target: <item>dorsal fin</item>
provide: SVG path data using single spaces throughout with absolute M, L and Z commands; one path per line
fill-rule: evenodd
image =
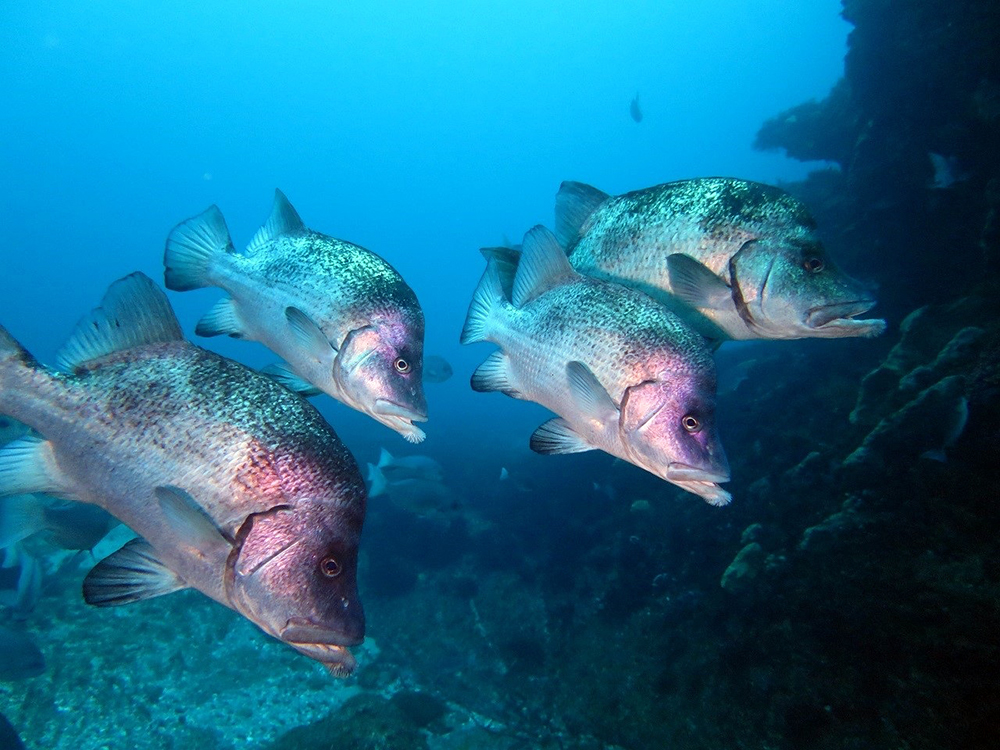
M 278 237 L 285 235 L 295 234 L 307 230 L 298 214 L 281 190 L 276 189 L 271 213 L 267 221 L 256 233 L 247 247 L 248 254 L 252 254 Z
M 570 252 L 586 231 L 591 216 L 598 207 L 610 197 L 607 193 L 584 183 L 565 180 L 561 185 L 556 197 L 555 216 L 556 233 L 558 240 L 566 252 Z
M 525 236 L 522 245 L 522 251 L 513 285 L 512 300 L 515 307 L 520 307 L 552 288 L 578 278 L 577 272 L 572 268 L 566 255 L 553 234 L 543 226 L 539 225 L 529 230 Z
M 57 355 L 57 365 L 69 373 L 87 362 L 112 353 L 150 344 L 184 340 L 181 328 L 165 295 L 146 275 L 137 272 L 115 282 L 107 290 L 100 306 L 81 319 L 72 335 Z

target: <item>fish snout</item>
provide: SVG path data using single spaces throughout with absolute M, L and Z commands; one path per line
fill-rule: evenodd
M 413 443 L 420 443 L 425 437 L 425 433 L 414 424 L 418 422 L 424 422 L 428 420 L 426 409 L 419 411 L 415 409 L 401 405 L 383 398 L 375 400 L 372 411 L 373 416 L 379 421 L 403 435 L 406 440 Z
M 708 469 L 702 469 L 678 462 L 672 462 L 667 466 L 666 479 L 676 482 L 687 482 L 691 481 L 698 482 L 721 483 L 730 481 L 730 471 L 727 463 L 723 460 L 722 462 L 715 461 Z

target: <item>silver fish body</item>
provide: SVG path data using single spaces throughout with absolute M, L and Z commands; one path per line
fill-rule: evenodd
M 413 423 L 426 420 L 427 407 L 422 385 L 424 317 L 416 296 L 397 271 L 378 255 L 357 245 L 307 229 L 283 193 L 277 190 L 272 215 L 242 254 L 234 249 L 223 216 L 216 206 L 174 228 L 168 237 L 164 259 L 166 287 L 180 291 L 208 286 L 220 287 L 231 296 L 222 300 L 199 322 L 196 333 L 207 336 L 224 334 L 261 342 L 288 363 L 269 370 L 284 385 L 307 395 L 324 392 L 399 432 L 410 442 L 420 442 L 425 434 Z
M 366 492 L 355 461 L 317 411 L 305 401 L 262 374 L 185 342 L 165 297 L 146 276 L 135 274 L 112 285 L 100 307 L 83 320 L 59 357 L 62 373 L 42 368 L 0 327 L 0 411 L 32 427 L 41 437 L 21 438 L 0 450 L 0 494 L 40 492 L 101 506 L 141 536 L 95 566 L 83 588 L 88 602 L 104 606 L 126 603 L 191 586 L 243 615 L 269 634 L 325 664 L 335 674 L 350 673 L 355 662 L 348 648 L 364 639 L 364 617 L 356 586 L 357 549 L 366 506 Z
M 501 346 L 474 374 L 472 384 L 475 390 L 495 390 L 541 404 L 561 417 L 540 427 L 532 439 L 533 450 L 559 454 L 598 448 L 641 467 L 717 505 L 727 504 L 731 496 L 717 485 L 729 479 L 729 468 L 714 425 L 715 379 L 714 364 L 701 336 L 648 296 L 619 285 L 585 277 L 573 271 L 551 233 L 538 226 L 526 235 L 513 282 L 509 277 L 511 262 L 501 254 L 493 254 L 472 304 L 463 334 L 463 344 L 485 339 Z
M 557 234 L 574 268 L 587 275 L 623 283 L 649 293 L 711 339 L 763 339 L 825 338 L 878 335 L 886 328 L 883 320 L 855 320 L 876 303 L 870 289 L 844 274 L 827 254 L 816 234 L 815 221 L 804 204 L 776 187 L 732 178 L 702 178 L 668 183 L 613 197 L 583 183 L 563 182 L 556 200 Z

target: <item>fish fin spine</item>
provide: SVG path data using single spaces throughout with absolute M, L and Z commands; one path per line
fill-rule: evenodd
M 514 384 L 511 377 L 509 360 L 501 349 L 492 353 L 474 372 L 471 378 L 471 388 L 478 392 L 487 392 L 498 391 L 514 398 L 520 398 L 520 392 Z
M 281 236 L 291 235 L 306 231 L 305 226 L 295 209 L 281 190 L 276 188 L 271 213 L 267 221 L 255 234 L 247 248 L 248 254 L 253 254 Z
M 165 281 L 167 288 L 176 291 L 185 291 L 213 285 L 211 273 L 213 263 L 219 256 L 235 252 L 226 222 L 219 208 L 213 205 L 204 212 L 181 223 L 172 229 L 168 236 L 164 253 Z
M 609 194 L 584 183 L 565 180 L 561 185 L 556 197 L 555 216 L 556 235 L 560 244 L 569 253 L 587 231 L 593 213 L 606 201 L 610 198 Z
M 496 261 L 491 260 L 487 263 L 487 267 L 473 296 L 461 334 L 460 343 L 465 344 L 488 340 L 491 334 L 492 323 L 497 310 L 504 302 L 505 298 L 500 276 L 500 270 Z
M 579 275 L 571 266 L 568 258 L 554 235 L 541 224 L 530 230 L 525 236 L 522 245 L 522 251 L 513 284 L 512 301 L 515 307 L 521 307 L 555 286 L 575 280 Z
M 595 450 L 594 446 L 589 445 L 563 418 L 555 418 L 543 424 L 535 430 L 530 439 L 530 447 L 534 452 L 542 454 L 564 454 L 584 452 Z
M 207 337 L 222 335 L 227 335 L 234 338 L 245 338 L 245 328 L 239 318 L 235 301 L 227 297 L 220 300 L 198 321 L 195 331 L 196 335 Z
M 160 561 L 149 543 L 137 537 L 98 563 L 86 576 L 83 583 L 84 600 L 90 605 L 104 607 L 123 605 L 171 593 L 188 587 L 176 574 Z
M 69 339 L 57 355 L 57 365 L 66 372 L 72 372 L 85 363 L 116 352 L 147 345 L 184 340 L 181 328 L 163 291 L 150 279 L 142 273 L 134 273 L 111 284 L 98 307 L 82 318 Z

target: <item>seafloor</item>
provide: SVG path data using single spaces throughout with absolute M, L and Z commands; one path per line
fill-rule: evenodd
M 43 676 L 0 684 L 0 708 L 32 748 L 294 748 L 298 750 L 392 748 L 895 748 L 911 750 L 995 747 L 1000 715 L 1000 307 L 997 303 L 1000 217 L 1000 4 L 935 0 L 845 0 L 845 16 L 854 24 L 844 78 L 825 101 L 804 104 L 764 124 L 756 145 L 834 165 L 786 188 L 811 205 L 831 253 L 856 275 L 880 279 L 880 309 L 891 330 L 876 342 L 825 341 L 764 345 L 720 395 L 723 437 L 733 466 L 733 506 L 714 510 L 653 478 L 603 457 L 526 458 L 510 475 L 536 477 L 528 491 L 507 489 L 500 503 L 472 472 L 455 482 L 467 488 L 469 514 L 429 521 L 374 504 L 366 526 L 361 580 L 370 634 L 356 677 L 341 682 L 203 597 L 187 592 L 117 610 L 89 609 L 78 596 L 79 570 L 51 583 L 25 624 L 48 660 Z M 614 499 L 576 477 L 578 468 L 599 459 Z M 958 171 L 954 183 L 934 186 L 930 152 L 950 158 Z M 949 427 L 963 402 L 969 418 L 957 439 Z

